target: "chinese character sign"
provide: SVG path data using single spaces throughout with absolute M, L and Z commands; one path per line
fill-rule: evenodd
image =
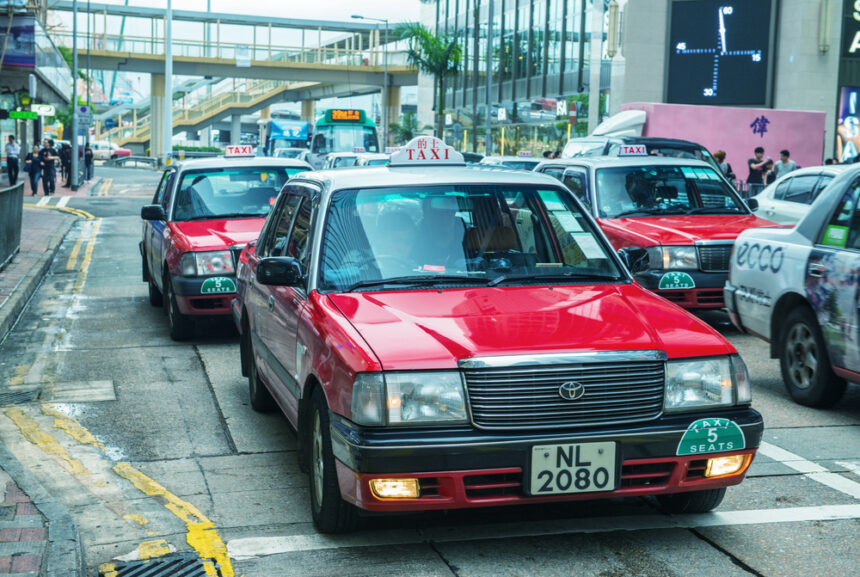
M 762 139 L 767 131 L 768 131 L 767 127 L 770 122 L 764 115 L 762 115 L 753 120 L 753 122 L 749 125 L 752 130 L 753 134 L 758 134 Z

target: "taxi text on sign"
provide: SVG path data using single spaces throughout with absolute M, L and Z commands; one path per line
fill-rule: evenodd
M 464 165 L 464 160 L 462 155 L 439 139 L 431 136 L 420 136 L 413 139 L 399 151 L 391 156 L 389 166 L 406 165 L 430 165 L 434 164 L 455 165 Z
M 252 145 L 230 145 L 225 148 L 225 156 L 254 156 L 254 150 Z
M 619 156 L 647 156 L 647 149 L 645 145 L 641 144 L 637 145 L 620 145 Z

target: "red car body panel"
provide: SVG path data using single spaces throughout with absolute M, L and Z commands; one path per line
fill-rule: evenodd
M 610 219 L 598 219 L 601 228 L 606 234 L 616 250 L 624 247 L 675 246 L 688 246 L 703 240 L 733 240 L 743 231 L 749 228 L 773 226 L 773 223 L 753 215 L 690 215 L 685 216 L 647 217 Z

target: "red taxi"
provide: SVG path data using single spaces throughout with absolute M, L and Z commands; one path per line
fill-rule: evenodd
M 634 256 L 632 270 L 638 283 L 686 309 L 715 309 L 724 307 L 723 288 L 727 280 L 732 249 L 737 236 L 746 229 L 776 225 L 754 215 L 748 206 L 713 167 L 700 160 L 647 155 L 646 145 L 623 145 L 620 157 L 580 157 L 542 162 L 535 170 L 558 178 L 577 196 L 596 220 L 616 250 L 623 249 Z M 754 210 L 757 205 L 753 199 L 750 204 Z
M 744 363 L 730 343 L 703 322 L 637 285 L 592 218 L 556 179 L 530 172 L 466 167 L 460 154 L 433 137 L 418 137 L 392 156 L 390 166 L 304 173 L 286 184 L 260 235 L 240 253 L 233 315 L 241 334 L 241 369 L 248 378 L 251 405 L 257 410 L 281 409 L 297 431 L 300 463 L 309 470 L 312 517 L 320 532 L 350 530 L 360 511 L 397 512 L 653 495 L 671 512 L 704 512 L 720 504 L 727 486 L 741 483 L 761 440 L 763 421 L 750 406 L 750 382 Z
M 235 292 L 235 260 L 246 242 L 256 239 L 280 190 L 292 175 L 311 169 L 309 164 L 296 159 L 254 158 L 252 146 L 228 147 L 227 157 L 195 160 L 174 164 L 165 171 L 150 205 L 142 207 L 143 228 L 140 246 L 143 280 L 148 283 L 150 303 L 155 306 L 165 305 L 171 337 L 175 340 L 184 340 L 194 336 L 195 318 L 230 315 L 230 300 Z

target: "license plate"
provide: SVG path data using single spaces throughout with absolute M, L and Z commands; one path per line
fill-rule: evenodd
M 582 443 L 532 446 L 529 494 L 534 496 L 609 491 L 614 490 L 616 485 L 616 451 L 614 442 L 599 442 L 595 443 Z

